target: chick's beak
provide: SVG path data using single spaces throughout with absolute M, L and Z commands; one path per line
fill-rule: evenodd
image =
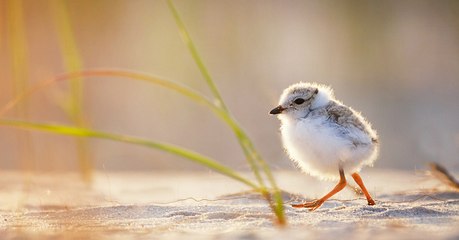
M 269 113 L 274 115 L 282 113 L 286 108 L 285 108 L 280 105 L 270 111 Z

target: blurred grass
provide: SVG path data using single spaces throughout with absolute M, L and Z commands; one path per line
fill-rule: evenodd
M 6 2 L 7 24 L 8 47 L 10 51 L 11 67 L 11 71 L 13 82 L 13 95 L 17 97 L 21 95 L 21 93 L 27 89 L 29 78 L 28 53 L 27 44 L 27 38 L 26 34 L 24 9 L 22 0 L 10 0 Z M 19 152 L 19 163 L 21 168 L 29 171 L 34 168 L 33 147 L 31 136 L 29 133 L 17 133 L 16 138 L 17 136 L 18 145 L 21 150 Z M 28 119 L 28 106 L 26 102 L 19 104 L 16 110 L 16 114 L 21 118 Z
M 183 41 L 188 48 L 193 58 L 211 91 L 215 98 L 216 106 L 220 108 L 226 121 L 232 129 L 238 141 L 242 148 L 248 162 L 252 170 L 258 181 L 260 189 L 262 189 L 262 195 L 266 198 L 275 214 L 280 225 L 285 225 L 286 221 L 284 212 L 282 196 L 280 191 L 268 165 L 256 150 L 253 144 L 245 132 L 236 122 L 227 108 L 216 85 L 211 76 L 198 52 L 198 51 L 181 18 L 180 15 L 174 5 L 172 0 L 166 0 L 168 6 L 177 24 L 180 35 Z M 264 181 L 260 173 L 260 169 L 264 172 L 273 190 L 274 202 L 271 196 L 271 193 L 267 191 Z
M 26 91 L 24 91 L 6 104 L 4 107 L 0 109 L 0 117 L 4 115 L 16 106 L 22 101 L 34 93 L 47 87 L 55 83 L 65 81 L 72 79 L 77 79 L 82 80 L 83 78 L 94 77 L 108 77 L 127 78 L 127 79 L 144 81 L 169 89 L 177 92 L 191 99 L 196 102 L 204 105 L 208 107 L 216 114 L 221 117 L 222 114 L 220 109 L 215 106 L 209 99 L 192 89 L 182 84 L 152 76 L 138 72 L 124 70 L 110 69 L 96 69 L 92 70 L 87 70 L 78 72 L 63 74 L 59 76 L 42 81 L 41 81 L 34 85 Z
M 140 138 L 125 135 L 96 131 L 83 128 L 52 124 L 44 124 L 11 119 L 0 119 L 0 125 L 22 128 L 28 130 L 33 130 L 59 134 L 60 135 L 67 135 L 81 137 L 89 137 L 133 144 L 164 151 L 173 154 L 177 155 L 207 167 L 229 177 L 247 185 L 248 186 L 257 189 L 257 185 L 251 181 L 243 177 L 228 167 L 225 166 L 210 158 L 189 150 L 172 145 Z
M 3 44 L 4 40 L 3 38 L 5 37 L 4 32 L 4 23 L 6 19 L 4 18 L 5 14 L 5 10 L 4 9 L 5 3 L 0 2 L 0 52 L 3 52 Z
M 182 84 L 148 75 L 141 73 L 123 70 L 107 69 L 97 69 L 65 74 L 54 78 L 39 82 L 29 89 L 6 104 L 0 111 L 0 117 L 1 117 L 29 96 L 38 91 L 58 82 L 65 81 L 72 79 L 82 79 L 98 77 L 110 77 L 125 78 L 133 80 L 145 81 L 153 84 L 176 92 L 191 99 L 195 102 L 204 105 L 229 126 L 233 130 L 240 141 L 242 141 L 241 146 L 249 147 L 251 143 L 250 141 L 244 132 L 230 115 L 228 111 L 224 110 L 206 97 L 198 92 Z M 269 202 L 273 210 L 277 211 L 277 205 L 283 203 L 275 198 L 274 200 L 276 205 L 273 203 L 270 191 L 264 186 L 259 183 L 251 185 L 253 189 L 261 193 Z M 253 158 L 259 157 L 259 156 L 251 145 L 252 149 L 247 150 L 243 148 L 245 153 L 251 151 L 247 157 L 253 161 Z M 278 220 L 280 224 L 285 224 L 285 217 L 282 221 L 283 207 L 281 212 L 275 212 L 277 216 L 282 216 Z M 12 124 L 10 126 L 18 126 L 25 128 L 35 123 L 27 123 L 30 125 Z M 0 119 L 0 126 L 10 120 Z M 274 189 L 274 194 L 278 194 L 277 190 Z M 40 130 L 44 131 L 48 128 L 43 128 Z M 263 168 L 269 168 L 266 164 Z M 271 181 L 274 181 L 271 174 Z M 273 186 L 277 188 L 277 184 Z
M 65 8 L 65 3 L 57 1 L 53 5 L 54 12 L 58 29 L 61 48 L 67 70 L 71 72 L 46 81 L 41 82 L 28 90 L 23 90 L 0 111 L 0 116 L 19 103 L 26 97 L 42 88 L 63 80 L 71 80 L 72 103 L 69 111 L 76 127 L 31 122 L 20 120 L 0 119 L 0 125 L 4 125 L 32 130 L 38 130 L 63 135 L 98 138 L 120 141 L 149 147 L 169 152 L 193 161 L 246 184 L 263 195 L 272 209 L 280 226 L 286 224 L 281 194 L 269 167 L 256 150 L 250 139 L 231 114 L 224 102 L 217 87 L 199 54 L 179 15 L 171 0 L 166 1 L 175 19 L 182 37 L 213 95 L 212 101 L 194 90 L 180 84 L 139 73 L 119 70 L 97 70 L 81 71 L 82 65 L 75 42 L 68 14 Z M 231 169 L 220 164 L 216 161 L 188 150 L 171 145 L 123 135 L 95 131 L 85 128 L 83 118 L 81 105 L 82 95 L 82 79 L 91 76 L 105 76 L 120 77 L 147 81 L 166 88 L 173 90 L 186 96 L 198 103 L 204 104 L 231 128 L 235 135 L 258 182 L 256 184 L 244 178 Z M 85 163 L 83 171 L 91 168 L 89 164 Z M 265 183 L 266 179 L 270 185 L 269 189 Z
M 64 135 L 68 135 L 86 137 L 100 138 L 146 146 L 151 148 L 155 148 L 172 153 L 201 164 L 239 181 L 251 187 L 257 191 L 261 191 L 258 186 L 230 169 L 209 158 L 179 147 L 155 142 L 123 135 L 93 131 L 89 129 L 65 126 L 61 125 L 45 124 L 0 118 L 0 125 L 15 127 L 32 130 L 36 130 L 54 133 Z M 88 77 L 116 77 L 144 81 L 175 91 L 191 99 L 196 102 L 204 105 L 213 111 L 216 115 L 225 120 L 223 113 L 218 107 L 203 95 L 181 84 L 140 73 L 129 71 L 105 69 L 89 70 L 79 72 L 64 74 L 54 78 L 39 82 L 10 101 L 0 110 L 0 117 L 1 117 L 31 95 L 36 92 L 50 86 L 55 83 L 74 79 L 81 80 Z
M 56 26 L 61 54 L 64 61 L 65 68 L 67 72 L 74 72 L 79 71 L 83 68 L 83 64 L 77 46 L 69 14 L 66 0 L 53 0 L 49 2 L 54 17 L 54 21 Z M 61 106 L 64 106 L 64 110 L 76 126 L 81 127 L 86 127 L 86 123 L 82 105 L 83 103 L 83 82 L 79 79 L 72 79 L 70 82 L 70 90 L 69 95 Z M 87 184 L 92 181 L 92 163 L 89 143 L 83 138 L 76 138 L 76 143 L 79 165 L 82 177 Z

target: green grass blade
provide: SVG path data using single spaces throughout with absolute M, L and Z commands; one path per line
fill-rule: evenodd
M 178 83 L 141 73 L 130 71 L 111 69 L 96 69 L 92 70 L 88 70 L 79 72 L 63 74 L 63 75 L 40 82 L 21 94 L 21 95 L 10 101 L 0 110 L 0 117 L 2 116 L 12 109 L 28 96 L 55 83 L 72 79 L 79 79 L 91 77 L 114 77 L 125 78 L 144 81 L 175 91 L 191 99 L 197 103 L 203 104 L 215 113 L 219 117 L 228 124 L 235 134 L 241 146 L 242 147 L 252 169 L 255 173 L 258 182 L 261 183 L 262 188 L 264 188 L 263 180 L 253 159 L 252 154 L 246 147 L 248 138 L 244 132 L 230 115 L 223 109 L 217 106 L 204 96 L 190 88 Z
M 224 113 L 224 118 L 233 130 L 239 142 L 256 177 L 262 188 L 265 188 L 263 180 L 259 172 L 259 167 L 261 167 L 268 179 L 274 191 L 273 195 L 274 195 L 275 202 L 273 206 L 273 210 L 278 218 L 279 224 L 284 225 L 286 222 L 283 206 L 283 201 L 278 187 L 267 163 L 263 160 L 254 147 L 251 141 L 242 129 L 231 116 L 230 112 L 226 107 L 222 98 L 216 86 L 202 60 L 181 18 L 172 1 L 173 0 L 166 0 L 169 8 L 173 15 L 178 27 L 182 39 L 189 50 L 193 58 L 216 99 Z M 271 200 L 268 201 L 272 204 Z
M 82 71 L 83 65 L 77 46 L 67 6 L 67 1 L 63 0 L 54 0 L 49 2 L 53 14 L 58 36 L 59 44 L 65 67 L 68 72 Z M 67 113 L 76 126 L 85 127 L 86 123 L 82 105 L 83 91 L 83 82 L 79 79 L 75 78 L 70 81 L 70 89 L 69 106 L 65 109 Z M 76 140 L 76 144 L 80 169 L 83 179 L 88 183 L 90 183 L 92 179 L 92 161 L 89 146 L 86 139 L 78 138 Z
M 130 71 L 110 69 L 95 69 L 93 70 L 88 70 L 79 72 L 64 74 L 60 76 L 39 82 L 6 104 L 0 111 L 0 117 L 5 115 L 9 111 L 19 104 L 22 101 L 34 93 L 58 82 L 65 81 L 75 78 L 80 79 L 91 77 L 111 77 L 126 78 L 135 80 L 144 81 L 154 84 L 179 93 L 193 100 L 193 101 L 204 105 L 210 109 L 219 117 L 230 126 L 238 137 L 244 136 L 245 134 L 239 127 L 235 121 L 223 110 L 215 105 L 211 101 L 201 94 L 181 84 L 167 80 L 141 73 Z
M 218 107 L 210 100 L 205 96 L 186 86 L 179 83 L 138 72 L 114 69 L 95 69 L 91 70 L 87 70 L 78 72 L 64 74 L 56 77 L 39 82 L 10 101 L 0 109 L 0 117 L 2 117 L 28 97 L 37 92 L 56 83 L 73 79 L 85 79 L 91 77 L 108 77 L 125 78 L 135 80 L 144 81 L 179 93 L 195 102 L 203 105 L 207 107 L 231 127 L 235 131 L 237 135 L 242 135 L 244 134 L 237 124 L 225 111 Z
M 202 60 L 192 40 L 190 35 L 187 30 L 181 18 L 172 1 L 173 0 L 166 0 L 167 4 L 175 20 L 179 30 L 180 35 L 183 41 L 188 48 L 193 58 L 204 78 L 212 93 L 216 99 L 218 106 L 222 109 L 225 116 L 223 118 L 230 126 L 233 130 L 247 158 L 247 160 L 259 183 L 263 187 L 265 187 L 264 181 L 259 172 L 259 167 L 255 160 L 252 156 L 251 152 L 244 143 L 247 139 L 243 139 L 244 132 L 230 115 L 229 111 L 226 107 L 217 87 L 212 78 L 210 74 Z
M 285 222 L 283 213 L 283 208 L 281 195 L 267 164 L 264 162 L 255 150 L 250 140 L 244 131 L 239 126 L 235 120 L 228 114 L 228 112 L 212 103 L 208 98 L 190 88 L 178 83 L 141 73 L 130 71 L 110 69 L 95 69 L 78 72 L 64 74 L 54 78 L 39 82 L 31 88 L 5 105 L 0 111 L 0 117 L 16 106 L 21 100 L 23 100 L 32 94 L 55 83 L 68 80 L 74 78 L 80 79 L 90 77 L 113 77 L 124 78 L 148 82 L 179 93 L 193 100 L 194 102 L 202 104 L 210 109 L 219 117 L 228 124 L 235 134 L 248 160 L 251 167 L 254 172 L 258 182 L 260 182 L 261 177 L 258 171 L 258 166 L 253 163 L 256 160 L 262 163 L 264 171 L 268 173 L 268 178 L 274 190 L 274 199 L 276 203 L 275 208 L 275 212 L 278 217 L 280 223 Z M 260 186 L 261 192 L 267 192 L 266 188 L 262 183 Z
M 211 90 L 217 101 L 217 106 L 218 106 L 224 109 L 227 109 L 221 96 L 214 82 L 211 77 L 209 72 L 201 59 L 196 47 L 191 38 L 172 1 L 171 0 L 167 0 L 167 5 L 168 3 L 169 8 L 172 13 L 177 24 L 179 29 L 180 35 L 182 39 L 190 51 L 191 54 L 206 82 Z
M 109 69 L 95 69 L 72 73 L 64 74 L 60 76 L 40 82 L 38 83 L 9 102 L 0 110 L 0 117 L 2 116 L 17 105 L 23 100 L 32 94 L 55 83 L 72 79 L 81 79 L 91 77 L 114 77 L 125 78 L 144 81 L 175 91 L 191 99 L 196 102 L 204 105 L 210 109 L 225 122 L 226 122 L 235 133 L 238 139 L 247 139 L 245 134 L 235 121 L 228 115 L 226 111 L 218 107 L 203 95 L 181 84 L 159 78 L 145 74 L 130 71 Z M 243 141 L 239 141 L 244 150 L 245 155 L 249 157 L 251 154 L 244 145 L 248 145 Z M 258 171 L 254 171 L 258 181 L 263 182 Z M 252 169 L 257 169 L 253 161 L 248 161 Z
M 12 127 L 45 132 L 72 136 L 96 138 L 128 143 L 147 147 L 167 152 L 184 158 L 216 171 L 251 187 L 255 190 L 258 190 L 257 185 L 251 181 L 243 177 L 228 167 L 225 166 L 210 158 L 189 150 L 172 145 L 159 142 L 152 141 L 145 139 L 125 135 L 96 131 L 90 129 L 54 124 L 37 123 L 11 119 L 0 119 L 0 125 Z

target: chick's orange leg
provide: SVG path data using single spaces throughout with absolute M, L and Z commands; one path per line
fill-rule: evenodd
M 354 173 L 351 175 L 355 181 L 359 186 L 363 192 L 367 199 L 368 203 L 368 205 L 375 205 L 375 201 L 374 201 L 369 193 L 366 188 L 363 182 L 363 181 L 358 173 Z
M 311 211 L 315 210 L 321 206 L 325 201 L 340 191 L 346 186 L 346 179 L 342 167 L 340 167 L 339 170 L 340 176 L 340 180 L 338 184 L 334 187 L 335 188 L 323 197 L 319 199 L 315 200 L 311 202 L 307 202 L 299 204 L 292 204 L 292 207 L 299 208 L 306 208 L 310 210 Z

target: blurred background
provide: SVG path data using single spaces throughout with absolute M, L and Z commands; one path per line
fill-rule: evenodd
M 205 63 L 233 114 L 252 139 L 264 158 L 276 169 L 293 169 L 281 146 L 278 120 L 267 113 L 275 106 L 283 89 L 298 81 L 311 81 L 332 85 L 338 99 L 364 114 L 380 134 L 381 153 L 375 167 L 413 170 L 425 167 L 425 163 L 435 161 L 455 170 L 459 167 L 459 1 L 309 1 L 176 0 L 176 5 Z M 32 0 L 0 0 L 0 106 L 4 105 L 24 88 L 74 69 L 117 68 L 143 72 L 185 84 L 209 96 L 210 92 L 187 49 L 181 40 L 174 20 L 164 1 L 144 0 L 76 0 L 72 1 Z M 244 156 L 230 129 L 205 108 L 178 94 L 144 82 L 113 78 L 87 78 L 82 83 L 81 122 L 94 129 L 143 137 L 179 145 L 209 156 L 239 170 L 248 170 Z M 30 133 L 0 126 L 0 169 L 25 169 L 55 171 L 78 170 L 78 150 L 75 138 L 34 132 Z M 105 170 L 205 169 L 183 159 L 157 151 L 120 143 L 90 139 L 82 144 L 95 169 Z M 4 117 L 74 125 L 77 121 L 64 111 L 72 87 L 69 82 L 55 84 L 34 94 L 20 106 L 7 113 Z M 64 36 L 72 36 L 74 43 Z

